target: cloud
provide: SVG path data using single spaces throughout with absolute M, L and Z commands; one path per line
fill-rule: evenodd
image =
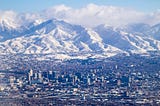
M 160 22 L 160 10 L 150 13 L 145 13 L 141 12 L 128 8 L 118 7 L 110 6 L 98 5 L 92 4 L 88 4 L 88 5 L 82 8 L 76 9 L 63 5 L 54 6 L 45 10 L 41 11 L 38 13 L 23 13 L 18 14 L 12 11 L 0 11 L 0 23 L 2 19 L 3 20 L 7 20 L 11 22 L 12 23 L 20 25 L 22 24 L 26 24 L 29 22 L 31 22 L 37 20 L 46 20 L 56 18 L 60 20 L 64 20 L 65 21 L 73 24 L 77 24 L 82 25 L 88 27 L 94 27 L 101 24 L 106 24 L 112 26 L 119 26 L 128 24 L 133 23 L 144 23 L 152 25 L 156 24 Z M 43 21 L 38 21 L 41 22 Z
M 101 6 L 93 4 L 88 4 L 87 6 L 79 9 L 74 9 L 70 7 L 68 7 L 64 5 L 56 6 L 48 9 L 43 12 L 45 13 L 47 18 L 51 18 L 53 17 L 64 20 L 71 23 L 76 24 L 80 24 L 88 27 L 92 27 L 96 26 L 100 24 L 105 24 L 113 26 L 116 26 L 125 25 L 129 23 L 135 23 L 142 22 L 146 23 L 148 21 L 146 17 L 154 18 L 155 20 L 159 20 L 159 17 L 155 19 L 154 17 L 155 13 L 153 16 L 148 15 L 150 14 L 144 14 L 146 13 L 136 11 L 128 8 L 117 7 L 111 6 Z
M 0 11 L 0 22 L 1 24 L 5 24 L 13 28 L 17 27 L 18 25 L 19 24 L 15 21 L 19 21 L 16 19 L 18 17 L 17 13 L 14 12 L 14 11 L 8 10 L 10 11 Z
M 145 18 L 146 23 L 153 25 L 156 24 L 160 23 L 160 10 L 158 10 L 154 12 L 147 15 Z
M 4 25 L 4 23 L 6 27 L 7 26 L 9 28 L 14 28 L 12 29 L 21 28 L 19 27 L 24 26 L 30 24 L 32 22 L 39 20 L 43 20 L 42 15 L 41 17 L 39 13 L 17 13 L 11 10 L 8 11 L 0 11 L 0 25 Z

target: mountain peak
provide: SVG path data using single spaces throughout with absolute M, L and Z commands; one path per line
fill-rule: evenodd
M 137 53 L 139 54 L 148 53 L 151 51 L 160 51 L 160 41 L 153 38 L 157 37 L 150 37 L 149 35 L 158 35 L 158 31 L 156 34 L 155 32 L 160 30 L 154 30 L 154 28 L 159 28 L 159 25 L 152 27 L 142 23 L 138 24 L 131 25 L 119 28 L 106 25 L 100 25 L 94 28 L 94 29 L 83 27 L 79 25 L 74 25 L 61 20 L 53 19 L 43 21 L 45 20 L 36 20 L 29 24 L 28 24 L 27 28 L 23 28 L 10 32 L 7 30 L 4 31 L 0 28 L 0 39 L 4 39 L 0 41 L 0 54 L 14 53 L 14 54 L 18 53 L 29 54 L 51 54 L 59 59 L 61 55 L 64 58 L 71 58 L 103 57 L 103 58 L 113 56 L 120 54 L 124 54 L 128 55 L 130 53 Z M 148 35 L 146 36 L 141 36 L 141 33 Z M 6 23 L 2 22 L 2 25 L 6 25 Z

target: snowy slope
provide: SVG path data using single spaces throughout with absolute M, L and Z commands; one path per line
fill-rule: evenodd
M 149 30 L 145 32 L 145 34 L 150 36 L 151 37 L 155 39 L 160 40 L 160 24 L 155 24 L 157 25 L 152 26 Z
M 73 55 L 78 56 L 87 56 L 94 56 L 98 53 L 102 56 L 107 57 L 116 55 L 120 53 L 126 53 L 121 50 L 117 48 L 107 44 L 102 43 L 102 38 L 96 32 L 91 29 L 88 29 L 81 26 L 68 24 L 63 21 L 58 21 L 54 19 L 53 20 L 49 20 L 45 22 L 35 26 L 32 26 L 29 30 L 25 31 L 25 35 L 21 36 L 7 40 L 3 42 L 0 42 L 0 53 L 3 54 L 15 53 L 34 54 L 58 54 L 55 56 L 59 57 L 59 55 L 66 58 L 72 57 Z
M 101 25 L 97 27 L 96 26 L 95 30 L 102 38 L 104 43 L 107 44 L 111 45 L 122 50 L 127 52 L 138 53 L 146 53 L 148 51 L 153 51 L 160 50 L 159 46 L 160 42 L 160 41 L 154 39 L 147 36 L 141 36 L 141 33 L 134 34 L 130 32 L 129 34 L 129 32 L 125 32 L 122 30 L 117 29 L 110 27 L 109 27 L 105 25 Z
M 115 28 L 110 26 L 104 25 L 100 25 L 93 29 L 83 27 L 79 25 L 74 25 L 61 21 L 55 19 L 44 21 L 34 20 L 36 21 L 31 22 L 20 27 L 11 27 L 12 25 L 5 24 L 0 22 L 0 54 L 20 53 L 27 54 L 50 54 L 54 57 L 59 59 L 66 58 L 70 59 L 71 58 L 90 58 L 88 57 L 97 58 L 104 58 L 108 57 L 122 54 L 135 53 L 141 54 L 145 53 L 149 53 L 151 51 L 160 51 L 160 46 L 159 35 L 160 28 L 158 24 L 155 26 L 151 27 L 148 25 L 140 23 L 141 24 L 128 25 L 124 27 L 119 28 Z

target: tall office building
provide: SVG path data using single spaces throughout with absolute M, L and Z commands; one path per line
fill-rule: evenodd
M 33 79 L 33 70 L 31 69 L 28 75 L 29 84 L 30 82 L 31 84 L 31 82 Z
M 117 81 L 117 85 L 120 86 L 121 84 L 121 80 L 119 78 Z
M 54 80 L 55 76 L 55 73 L 53 71 L 49 71 L 48 78 L 50 80 Z
M 11 76 L 9 77 L 10 85 L 13 87 L 15 79 L 15 77 L 13 76 Z
M 91 80 L 88 76 L 87 80 L 87 84 L 90 85 L 91 85 Z
M 39 71 L 38 76 L 39 80 L 42 81 L 43 79 L 41 71 L 40 73 Z

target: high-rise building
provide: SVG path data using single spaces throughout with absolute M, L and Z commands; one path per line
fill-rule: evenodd
M 45 70 L 45 72 L 42 72 L 42 76 L 45 78 L 48 78 L 48 74 Z
M 104 76 L 101 77 L 102 82 L 104 82 Z
M 91 85 L 91 79 L 89 78 L 87 78 L 87 84 L 90 85 Z
M 117 85 L 120 86 L 121 84 L 121 80 L 119 78 L 117 81 Z
M 39 71 L 38 76 L 39 80 L 42 81 L 43 79 L 41 71 L 40 73 Z
M 34 79 L 38 79 L 38 73 L 34 73 Z
M 49 71 L 48 78 L 49 80 L 53 80 L 55 77 L 55 73 L 53 71 Z
M 31 84 L 31 82 L 33 79 L 33 70 L 31 69 L 28 75 L 29 84 L 30 82 Z
M 33 70 L 31 69 L 29 73 L 31 77 L 32 75 L 33 77 Z
M 128 86 L 129 87 L 131 87 L 132 79 L 133 78 L 129 77 Z
M 13 76 L 11 76 L 9 77 L 10 85 L 13 87 L 15 79 L 15 77 Z

